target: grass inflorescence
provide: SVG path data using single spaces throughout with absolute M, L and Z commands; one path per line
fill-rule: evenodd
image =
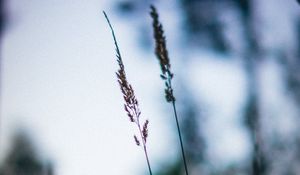
M 175 119 L 179 138 L 182 156 L 184 164 L 186 175 L 188 175 L 188 171 L 186 158 L 181 134 L 180 125 L 178 119 L 176 107 L 174 93 L 173 95 L 172 80 L 174 75 L 171 71 L 171 67 L 170 60 L 168 55 L 168 51 L 166 45 L 166 39 L 164 35 L 164 32 L 163 27 L 159 20 L 159 16 L 157 11 L 155 7 L 154 6 L 150 6 L 151 11 L 150 14 L 153 20 L 153 25 L 155 44 L 155 53 L 160 65 L 161 70 L 161 74 L 160 76 L 163 80 L 165 83 L 165 94 L 166 100 L 167 102 L 172 104 Z
M 149 174 L 152 175 L 152 172 L 148 155 L 146 144 L 148 136 L 148 128 L 149 120 L 145 120 L 145 121 L 142 126 L 140 120 L 141 110 L 140 112 L 138 101 L 136 97 L 133 89 L 131 85 L 128 81 L 126 76 L 125 69 L 121 55 L 114 31 L 114 30 L 106 13 L 103 10 L 103 13 L 106 19 L 111 30 L 114 42 L 116 49 L 116 54 L 117 60 L 119 67 L 118 71 L 116 72 L 118 84 L 119 84 L 125 102 L 124 104 L 124 108 L 130 121 L 131 122 L 136 124 L 138 128 L 140 137 L 141 139 L 138 138 L 138 136 L 134 135 L 134 140 L 136 144 L 136 145 L 140 146 L 142 143 L 142 145 L 146 159 L 149 171 Z

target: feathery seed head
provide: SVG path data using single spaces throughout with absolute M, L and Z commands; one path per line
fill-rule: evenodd
M 170 68 L 171 66 L 169 62 L 168 52 L 166 46 L 166 41 L 162 25 L 159 21 L 159 17 L 157 12 L 154 6 L 150 6 L 151 10 L 150 14 L 153 20 L 154 37 L 156 42 L 156 46 L 155 51 L 157 57 L 160 63 L 161 69 L 164 76 L 165 76 L 166 73 L 170 73 Z
M 116 52 L 117 62 L 119 66 L 119 68 L 116 73 L 118 84 L 119 82 L 120 89 L 123 95 L 124 101 L 125 101 L 124 108 L 131 122 L 136 122 L 138 119 L 140 115 L 140 111 L 138 106 L 138 102 L 135 96 L 134 91 L 132 87 L 127 80 L 125 69 L 120 51 L 118 45 L 113 28 L 105 12 L 103 12 L 106 19 L 108 23 L 111 30 L 114 41 L 114 42 L 116 48 Z
M 136 124 L 139 130 L 140 137 L 142 138 L 142 142 L 145 155 L 150 175 L 152 175 L 152 171 L 150 166 L 150 162 L 148 156 L 146 145 L 146 141 L 148 134 L 148 125 L 149 121 L 147 119 L 146 121 L 143 127 L 144 128 L 141 128 L 140 121 L 140 115 L 141 113 L 139 109 L 138 102 L 134 94 L 134 91 L 132 87 L 128 82 L 126 77 L 125 70 L 120 51 L 117 42 L 114 32 L 113 28 L 105 12 L 103 10 L 103 13 L 110 27 L 114 42 L 116 49 L 116 54 L 117 60 L 119 67 L 118 71 L 116 73 L 118 82 L 125 102 L 124 107 L 125 111 L 126 111 L 130 121 Z M 136 135 L 134 135 L 134 139 L 137 146 L 140 146 L 140 141 Z
M 173 73 L 171 71 L 171 67 L 167 49 L 166 46 L 166 40 L 165 38 L 162 24 L 159 21 L 159 16 L 156 9 L 152 4 L 151 7 L 150 5 L 151 10 L 150 14 L 153 20 L 153 25 L 155 44 L 155 53 L 159 61 L 162 73 L 160 76 L 165 82 L 166 86 L 165 91 L 165 95 L 167 102 L 174 102 L 175 98 L 173 94 L 173 90 L 172 88 L 171 81 L 173 77 Z
M 117 79 L 121 92 L 122 92 L 124 101 L 125 101 L 124 106 L 124 110 L 126 111 L 127 115 L 129 118 L 129 120 L 137 125 L 141 133 L 140 134 L 143 140 L 143 145 L 144 143 L 145 145 L 148 134 L 148 125 L 149 121 L 147 119 L 146 121 L 143 127 L 144 128 L 141 128 L 140 123 L 140 118 L 141 112 L 139 108 L 138 101 L 136 97 L 133 89 L 130 83 L 128 82 L 125 71 L 125 68 L 119 48 L 115 35 L 113 28 L 105 12 L 103 12 L 111 30 L 116 50 L 117 64 L 118 62 L 119 68 L 116 73 Z M 135 135 L 134 136 L 134 140 L 139 147 L 140 143 L 140 142 L 137 136 Z

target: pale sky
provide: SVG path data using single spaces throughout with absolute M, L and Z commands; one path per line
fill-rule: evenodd
M 33 0 L 20 2 L 11 0 L 7 3 L 10 22 L 4 37 L 3 52 L 3 100 L 1 128 L 1 158 L 8 151 L 9 143 L 8 139 L 16 128 L 23 127 L 29 131 L 45 159 L 54 162 L 55 171 L 59 174 L 68 175 L 96 174 L 125 175 L 140 174 L 146 169 L 142 149 L 136 146 L 133 139 L 134 129 L 123 110 L 123 99 L 117 83 L 115 73 L 117 66 L 115 59 L 115 51 L 111 34 L 101 11 L 106 10 L 114 24 L 122 51 L 129 51 L 123 53 L 129 79 L 135 88 L 136 94 L 139 99 L 143 117 L 150 119 L 149 138 L 149 144 L 150 160 L 155 160 L 161 158 L 158 153 L 163 151 L 165 155 L 173 155 L 166 147 L 167 140 L 160 137 L 167 137 L 168 133 L 159 118 L 161 108 L 155 106 L 154 102 L 159 95 L 154 95 L 161 83 L 157 73 L 156 64 L 148 65 L 132 47 L 134 41 L 130 40 L 131 30 L 122 23 L 116 21 L 115 11 L 111 10 L 110 1 L 59 1 L 55 0 L 43 1 Z M 143 74 L 135 72 L 147 72 Z M 150 82 L 148 86 L 144 84 Z

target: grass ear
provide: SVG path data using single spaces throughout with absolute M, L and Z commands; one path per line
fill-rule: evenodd
M 165 97 L 167 102 L 172 104 L 175 119 L 179 138 L 182 156 L 184 164 L 186 175 L 188 175 L 188 170 L 187 165 L 184 148 L 181 134 L 180 125 L 178 119 L 175 101 L 175 97 L 174 97 L 172 84 L 173 74 L 171 71 L 171 67 L 170 60 L 168 55 L 168 51 L 166 45 L 166 37 L 164 36 L 164 32 L 163 27 L 159 20 L 159 16 L 157 11 L 155 7 L 151 4 L 150 9 L 151 9 L 150 14 L 152 18 L 153 22 L 152 25 L 154 33 L 155 47 L 155 54 L 159 62 L 161 70 L 161 74 L 160 76 L 164 82 L 165 84 Z
M 152 175 L 152 172 L 148 155 L 147 151 L 146 142 L 148 135 L 148 125 L 149 121 L 147 119 L 143 125 L 143 129 L 140 123 L 140 117 L 141 113 L 139 108 L 138 101 L 136 97 L 133 89 L 131 85 L 128 81 L 126 76 L 125 69 L 119 47 L 116 38 L 114 30 L 106 13 L 103 10 L 103 13 L 106 19 L 111 30 L 111 31 L 116 49 L 116 53 L 117 61 L 119 68 L 116 73 L 117 77 L 117 81 L 120 87 L 125 102 L 124 105 L 125 112 L 126 112 L 128 117 L 131 122 L 135 123 L 138 128 L 140 137 L 142 139 L 139 139 L 135 134 L 134 136 L 134 140 L 135 142 L 139 147 L 142 142 L 142 144 L 147 163 L 149 171 L 149 174 Z

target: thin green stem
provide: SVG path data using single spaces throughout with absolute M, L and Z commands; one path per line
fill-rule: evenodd
M 176 122 L 178 134 L 180 142 L 181 148 L 182 156 L 184 163 L 185 170 L 186 174 L 186 175 L 190 174 L 188 172 L 187 164 L 186 160 L 185 153 L 184 149 L 183 144 L 181 133 L 180 127 L 177 115 L 176 105 L 175 104 L 175 100 L 173 100 L 172 103 L 174 114 L 174 115 Z
M 171 83 L 172 76 L 170 72 L 167 73 L 168 76 L 167 81 L 167 85 L 168 83 L 171 90 L 170 92 L 171 94 L 172 100 L 171 100 L 173 108 L 175 120 L 176 120 L 176 124 L 179 138 L 180 142 L 181 151 L 184 164 L 184 168 L 185 168 L 186 175 L 189 175 L 188 171 L 186 158 L 183 144 L 182 137 L 181 133 L 180 126 L 177 114 L 176 106 L 175 102 L 175 98 L 173 93 L 172 82 Z

